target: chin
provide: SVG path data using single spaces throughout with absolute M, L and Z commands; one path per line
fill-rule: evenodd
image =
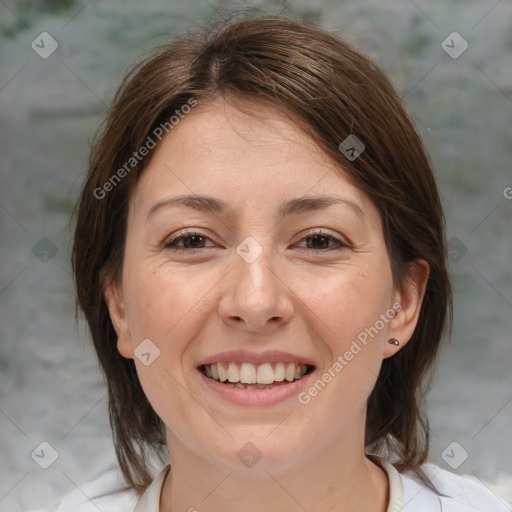
M 241 472 L 246 476 L 257 478 L 270 478 L 268 473 L 277 474 L 286 471 L 299 464 L 304 456 L 304 450 L 307 445 L 304 440 L 292 439 L 284 433 L 267 433 L 273 430 L 259 426 L 252 429 L 244 426 L 244 435 L 235 435 L 226 443 L 218 444 L 207 451 L 209 457 L 222 471 Z

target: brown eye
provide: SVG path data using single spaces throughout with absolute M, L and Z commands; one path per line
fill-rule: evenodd
M 177 250 L 189 250 L 200 249 L 205 248 L 205 242 L 210 239 L 200 233 L 191 231 L 185 231 L 186 234 L 180 233 L 164 243 L 164 249 Z
M 314 232 L 305 237 L 301 241 L 306 241 L 306 248 L 315 251 L 326 251 L 338 249 L 342 249 L 348 247 L 348 245 L 337 238 L 331 235 L 327 234 L 323 232 Z M 330 243 L 333 243 L 334 245 L 329 246 Z

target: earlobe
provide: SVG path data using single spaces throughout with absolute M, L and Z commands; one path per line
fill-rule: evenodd
M 429 265 L 424 259 L 418 259 L 409 263 L 409 272 L 402 290 L 397 295 L 397 299 L 400 304 L 400 307 L 395 316 L 390 322 L 388 332 L 387 341 L 384 345 L 383 350 L 383 358 L 392 357 L 398 351 L 409 341 L 413 334 L 417 324 L 429 276 Z M 394 342 L 388 340 L 397 340 L 398 344 Z
M 111 282 L 105 287 L 105 299 L 109 312 L 112 324 L 117 335 L 117 345 L 119 353 L 127 358 L 133 358 L 133 350 L 131 342 L 131 339 L 122 290 L 116 284 Z

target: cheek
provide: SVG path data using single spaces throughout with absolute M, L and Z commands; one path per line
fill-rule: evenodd
M 193 273 L 183 269 L 174 269 L 161 266 L 153 270 L 149 269 L 132 278 L 133 286 L 129 286 L 127 315 L 129 320 L 132 336 L 135 340 L 147 338 L 151 339 L 164 351 L 178 348 L 181 340 L 185 339 L 184 335 L 195 323 L 191 322 L 204 307 L 205 283 L 211 282 L 197 272 Z
M 330 363 L 321 370 L 320 377 L 321 382 L 315 387 L 323 390 L 317 392 L 327 404 L 336 403 L 340 405 L 339 409 L 333 410 L 332 414 L 337 417 L 337 421 L 344 421 L 349 411 L 355 412 L 366 400 L 374 386 L 382 363 L 382 345 L 385 338 L 389 319 L 380 320 L 389 310 L 392 291 L 391 272 L 379 272 L 374 269 L 386 269 L 387 267 L 372 266 L 366 269 L 362 267 L 345 272 L 339 272 L 337 276 L 327 281 L 329 283 L 315 298 L 319 305 L 318 314 L 329 329 L 324 329 L 326 336 L 324 340 L 330 351 Z
M 174 410 L 186 410 L 187 394 L 183 392 L 185 373 L 191 366 L 191 349 L 211 312 L 207 292 L 212 285 L 218 278 L 211 278 L 196 270 L 160 265 L 152 269 L 149 264 L 145 269 L 140 265 L 126 268 L 127 314 L 137 370 L 142 387 L 158 414 L 165 414 L 165 410 L 170 407 Z M 147 359 L 137 357 L 143 340 L 150 340 L 150 365 Z
M 306 282 L 301 285 L 303 289 L 303 300 L 313 310 L 324 325 L 322 332 L 331 347 L 339 352 L 349 345 L 351 341 L 374 325 L 390 306 L 389 300 L 392 292 L 392 286 L 390 274 L 376 272 L 374 268 L 353 267 L 348 269 L 338 269 L 329 276 L 323 276 L 321 281 L 317 280 Z M 317 284 L 322 281 L 321 287 Z
M 144 392 L 155 411 L 167 425 L 184 426 L 195 420 L 190 407 L 190 397 L 184 372 L 190 363 L 187 358 L 188 350 L 199 332 L 207 314 L 205 310 L 205 283 L 214 282 L 187 270 L 161 266 L 152 270 L 141 271 L 137 276 L 134 271 L 130 275 L 132 286 L 126 280 L 129 299 L 127 310 L 134 351 L 137 373 Z M 150 365 L 142 358 L 137 357 L 137 347 L 142 341 L 149 339 L 154 346 L 150 345 Z

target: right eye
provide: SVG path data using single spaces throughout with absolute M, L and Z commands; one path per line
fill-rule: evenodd
M 212 241 L 207 237 L 199 232 L 191 230 L 185 230 L 178 233 L 164 243 L 164 248 L 175 251 L 184 251 L 205 248 L 204 243 L 208 240 Z

